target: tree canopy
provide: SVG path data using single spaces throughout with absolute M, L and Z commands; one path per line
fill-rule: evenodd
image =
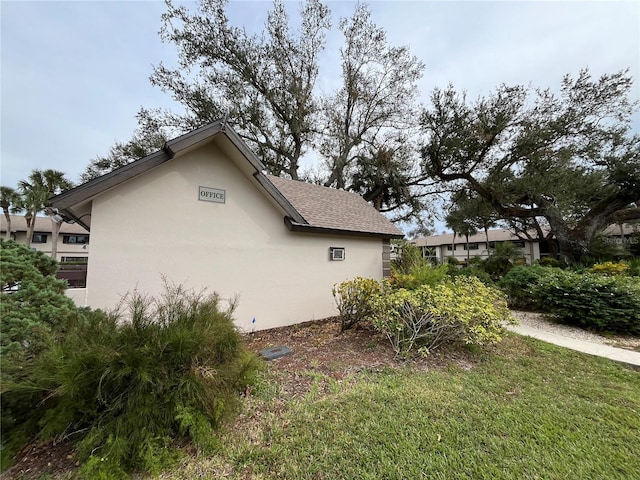
M 268 173 L 355 191 L 394 221 L 407 221 L 424 234 L 425 218 L 433 211 L 435 193 L 453 194 L 448 212 L 450 224 L 460 232 L 486 230 L 500 222 L 523 236 L 558 240 L 560 252 L 570 261 L 587 255 L 594 240 L 608 224 L 639 219 L 640 138 L 631 132 L 631 118 L 639 106 L 630 100 L 631 78 L 626 70 L 593 79 L 587 69 L 563 79 L 560 92 L 523 86 L 500 86 L 491 94 L 471 102 L 452 86 L 433 90 L 428 107 L 419 106 L 418 83 L 426 67 L 406 46 L 391 45 L 383 29 L 376 25 L 366 4 L 358 3 L 351 15 L 340 19 L 337 26 L 344 39 L 340 48 L 340 80 L 333 91 L 320 92 L 321 58 L 332 25 L 329 8 L 320 0 L 306 0 L 294 17 L 281 0 L 275 0 L 262 31 L 254 34 L 232 24 L 226 13 L 227 0 L 202 0 L 194 7 L 168 2 L 162 20 L 161 39 L 177 48 L 178 66 L 156 66 L 150 82 L 172 96 L 184 108 L 182 113 L 143 108 L 138 115 L 139 129 L 129 142 L 115 144 L 108 156 L 96 159 L 83 175 L 83 181 L 125 164 L 160 147 L 165 139 L 224 117 L 265 163 Z M 316 171 L 302 171 L 302 161 L 315 159 Z
M 570 260 L 575 261 L 588 254 L 590 246 L 599 233 L 611 223 L 640 218 L 640 136 L 631 133 L 631 118 L 638 105 L 628 100 L 633 79 L 624 71 L 594 79 L 586 69 L 573 78 L 567 75 L 563 80 L 560 95 L 555 95 L 549 90 L 534 90 L 521 86 L 511 87 L 501 86 L 491 95 L 471 103 L 451 86 L 433 91 L 430 105 L 423 114 L 422 125 L 428 139 L 421 150 L 425 167 L 433 177 L 471 192 L 471 198 L 484 208 L 490 206 L 498 218 L 518 222 L 523 226 L 544 225 L 558 241 L 560 252 Z
M 160 64 L 150 77 L 151 83 L 172 96 L 183 108 L 183 114 L 145 107 L 138 113 L 139 129 L 130 142 L 116 144 L 107 157 L 97 157 L 82 176 L 84 181 L 132 161 L 131 152 L 142 153 L 148 145 L 162 147 L 156 140 L 187 132 L 224 117 L 257 154 L 271 174 L 310 181 L 313 174 L 302 170 L 301 162 L 305 155 L 318 161 L 313 181 L 330 186 L 357 191 L 380 211 L 393 213 L 395 219 L 418 218 L 425 210 L 424 177 L 419 175 L 419 159 L 413 137 L 417 131 L 419 114 L 417 81 L 421 78 L 425 66 L 405 46 L 391 46 L 384 31 L 374 23 L 366 4 L 358 4 L 350 17 L 340 19 L 339 28 L 344 40 L 340 49 L 341 82 L 334 92 L 321 92 L 316 83 L 320 75 L 319 58 L 325 48 L 326 36 L 331 29 L 330 10 L 319 0 L 306 0 L 293 21 L 281 0 L 275 0 L 262 31 L 254 35 L 232 24 L 226 14 L 227 0 L 201 0 L 194 9 L 167 1 L 167 10 L 162 19 L 161 39 L 177 48 L 179 62 L 175 68 Z
M 27 179 L 21 180 L 18 185 L 21 195 L 18 207 L 25 211 L 25 217 L 28 225 L 27 240 L 27 245 L 30 245 L 35 227 L 35 218 L 37 214 L 45 209 L 49 198 L 73 187 L 72 182 L 66 178 L 63 172 L 51 169 L 44 170 L 34 169 Z M 54 236 L 53 243 L 55 248 L 59 225 L 54 225 Z M 52 256 L 55 257 L 55 250 L 52 250 Z M 53 224 L 57 223 L 52 220 Z

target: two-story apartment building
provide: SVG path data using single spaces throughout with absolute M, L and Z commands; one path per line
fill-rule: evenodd
M 412 242 L 420 248 L 424 257 L 430 259 L 435 263 L 445 263 L 448 257 L 453 257 L 461 263 L 465 263 L 473 257 L 487 258 L 495 245 L 504 242 L 510 242 L 519 248 L 527 264 L 533 264 L 536 260 L 553 255 L 557 249 L 549 243 L 555 240 L 541 241 L 534 239 L 524 239 L 519 237 L 509 229 L 493 229 L 486 232 L 480 232 L 467 237 L 448 233 L 418 238 Z M 640 225 L 626 225 L 610 225 L 603 233 L 607 243 L 618 245 L 628 245 L 638 241 L 636 236 L 640 229 Z
M 71 288 L 82 288 L 86 286 L 86 276 L 89 252 L 89 244 L 90 234 L 85 228 L 78 224 L 62 223 L 58 235 L 56 260 L 60 262 L 61 266 L 57 276 L 66 280 Z M 35 220 L 35 225 L 30 247 L 51 256 L 53 246 L 52 223 L 51 218 L 37 216 Z M 25 217 L 20 215 L 11 215 L 11 230 L 9 234 L 9 238 L 21 244 L 27 244 L 27 235 L 28 229 Z M 2 239 L 7 239 L 7 221 L 3 214 L 0 218 L 0 235 Z

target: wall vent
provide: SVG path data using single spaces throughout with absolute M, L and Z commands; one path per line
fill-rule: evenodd
M 330 247 L 330 260 L 333 261 L 341 261 L 345 260 L 345 248 L 341 247 Z

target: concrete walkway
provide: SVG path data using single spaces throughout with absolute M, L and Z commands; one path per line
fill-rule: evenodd
M 521 335 L 529 336 L 538 339 L 560 346 L 592 355 L 607 358 L 622 363 L 634 366 L 640 366 L 640 352 L 633 351 L 573 338 L 546 330 L 525 325 L 506 325 L 507 329 Z

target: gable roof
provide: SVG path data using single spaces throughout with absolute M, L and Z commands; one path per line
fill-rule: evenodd
M 75 220 L 89 230 L 90 225 L 85 225 L 74 210 L 76 206 L 86 204 L 97 196 L 174 158 L 177 154 L 204 144 L 215 139 L 235 148 L 246 162 L 241 170 L 250 173 L 264 192 L 285 212 L 284 223 L 292 231 L 339 234 L 388 238 L 402 238 L 405 234 L 357 194 L 353 193 L 298 181 L 289 180 L 265 174 L 266 167 L 239 136 L 222 119 L 167 142 L 161 150 L 56 196 L 50 199 L 49 203 L 67 217 Z

